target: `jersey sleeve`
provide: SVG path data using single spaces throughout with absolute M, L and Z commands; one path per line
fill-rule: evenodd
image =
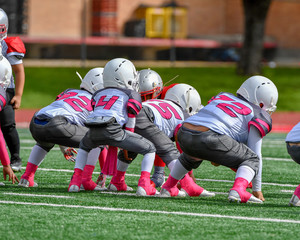
M 269 114 L 265 111 L 261 109 L 258 109 L 261 111 L 255 110 L 253 111 L 255 112 L 254 116 L 248 125 L 248 129 L 250 130 L 250 127 L 253 126 L 256 128 L 257 128 L 261 135 L 261 137 L 263 137 L 272 130 L 272 120 Z
M 134 115 L 134 116 L 138 115 L 142 108 L 142 103 L 140 94 L 134 91 L 132 91 L 129 96 L 129 97 L 127 105 L 128 116 L 130 117 L 134 117 L 132 116 L 129 115 Z

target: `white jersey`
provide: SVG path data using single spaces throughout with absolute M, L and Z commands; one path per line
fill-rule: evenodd
M 229 93 L 220 93 L 215 97 L 210 100 L 209 103 L 196 114 L 192 116 L 185 121 L 194 125 L 201 125 L 207 127 L 216 132 L 220 134 L 225 134 L 231 137 L 237 141 L 243 143 L 247 144 L 250 126 L 256 127 L 259 131 L 262 137 L 271 131 L 272 121 L 268 113 L 257 106 L 241 98 Z
M 2 55 L 7 58 L 7 59 L 13 67 L 13 65 L 21 64 L 23 63 L 22 59 L 24 58 L 26 50 L 24 45 L 22 41 L 19 37 L 8 37 L 1 41 Z M 14 78 L 12 74 L 11 80 L 11 84 L 10 82 L 9 88 L 13 88 L 15 87 L 14 82 Z
M 118 123 L 122 126 L 128 122 L 128 110 L 129 108 L 138 114 L 141 108 L 141 99 L 140 94 L 132 90 L 127 89 L 111 88 L 104 88 L 94 93 L 93 97 L 94 105 L 94 110 L 92 114 L 90 114 L 89 118 L 90 122 L 91 122 L 98 117 L 114 117 Z
M 286 138 L 286 142 L 300 142 L 300 122 L 294 126 L 291 131 L 287 134 Z
M 93 110 L 91 101 L 92 97 L 92 94 L 85 90 L 72 89 L 68 89 L 58 95 L 56 101 L 45 107 L 40 110 L 36 115 L 37 118 L 44 119 L 50 119 L 56 116 L 64 116 L 70 123 L 84 126 L 84 124 L 86 121 L 87 117 Z
M 142 103 L 142 105 L 147 107 L 151 109 L 153 113 L 154 117 L 154 124 L 163 132 L 170 138 L 174 137 L 174 132 L 177 127 L 183 122 L 185 118 L 181 107 L 171 101 L 165 100 L 152 99 Z

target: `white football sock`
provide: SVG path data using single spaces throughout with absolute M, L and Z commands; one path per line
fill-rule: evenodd
M 78 168 L 82 170 L 83 170 L 86 164 L 88 155 L 88 152 L 82 149 L 79 149 L 76 157 L 75 166 L 74 168 Z
M 171 173 L 170 173 L 172 177 L 178 180 L 182 179 L 189 171 L 183 167 L 183 166 L 180 162 L 179 160 L 176 160 L 175 164 L 172 168 Z
M 118 159 L 117 162 L 117 170 L 119 171 L 126 172 L 129 166 L 129 164 L 121 161 Z
M 90 165 L 95 166 L 98 161 L 99 155 L 101 151 L 101 149 L 97 147 L 97 148 L 92 149 L 88 154 L 86 165 Z
M 255 173 L 253 169 L 247 166 L 240 166 L 237 170 L 235 178 L 236 178 L 240 177 L 245 179 L 250 183 L 255 175 Z
M 151 153 L 148 153 L 144 155 L 141 165 L 141 171 L 144 171 L 151 172 L 152 168 L 154 164 L 155 156 L 155 152 Z
M 28 162 L 29 162 L 35 165 L 39 166 L 41 164 L 48 152 L 44 150 L 44 149 L 37 145 L 35 145 L 32 150 L 29 157 Z
M 171 172 L 171 170 L 172 170 L 177 160 L 178 159 L 175 159 L 171 161 L 167 166 Z

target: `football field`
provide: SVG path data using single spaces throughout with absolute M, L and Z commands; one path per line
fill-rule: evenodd
M 293 162 L 287 153 L 284 141 L 286 134 L 272 133 L 264 138 L 262 151 L 263 157 L 263 192 L 266 200 L 264 204 L 243 204 L 229 203 L 227 199 L 228 191 L 232 187 L 235 174 L 232 170 L 221 166 L 215 167 L 205 160 L 202 165 L 194 171 L 198 184 L 208 190 L 217 193 L 214 198 L 178 198 L 136 197 L 135 191 L 123 193 L 103 192 L 90 192 L 68 193 L 67 189 L 73 171 L 74 163 L 65 160 L 58 147 L 54 148 L 47 156 L 37 171 L 35 179 L 39 186 L 35 188 L 21 188 L 6 181 L 4 186 L 0 187 L 1 239 L 134 239 L 297 239 L 300 232 L 300 208 L 289 207 L 288 203 L 295 189 L 300 183 L 300 166 Z M 21 155 L 23 159 L 23 166 L 22 173 L 16 173 L 19 178 L 24 171 L 31 149 L 35 143 L 28 129 L 18 129 L 21 141 Z M 136 190 L 140 171 L 141 158 L 137 158 L 129 167 L 126 177 L 127 184 Z M 97 165 L 93 176 L 95 182 L 99 174 L 99 165 Z M 166 176 L 170 173 L 166 169 Z

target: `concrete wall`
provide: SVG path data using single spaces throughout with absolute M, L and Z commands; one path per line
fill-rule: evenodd
M 189 37 L 213 37 L 233 35 L 242 35 L 244 26 L 242 0 L 177 0 L 177 4 L 187 7 L 188 11 L 187 22 L 188 24 L 187 29 Z M 82 27 L 81 23 L 84 0 L 28 0 L 28 35 L 34 37 L 46 37 L 51 38 L 66 37 L 77 38 L 82 35 Z M 280 47 L 287 48 L 300 48 L 300 1 L 292 0 L 273 0 L 266 23 L 266 35 L 273 37 L 278 43 Z M 170 1 L 166 0 L 118 0 L 117 11 L 117 33 L 122 36 L 125 22 L 132 18 L 134 10 L 141 4 L 153 6 L 159 6 Z M 92 0 L 86 0 L 86 7 L 87 20 L 85 29 L 88 35 L 91 35 L 92 7 Z

